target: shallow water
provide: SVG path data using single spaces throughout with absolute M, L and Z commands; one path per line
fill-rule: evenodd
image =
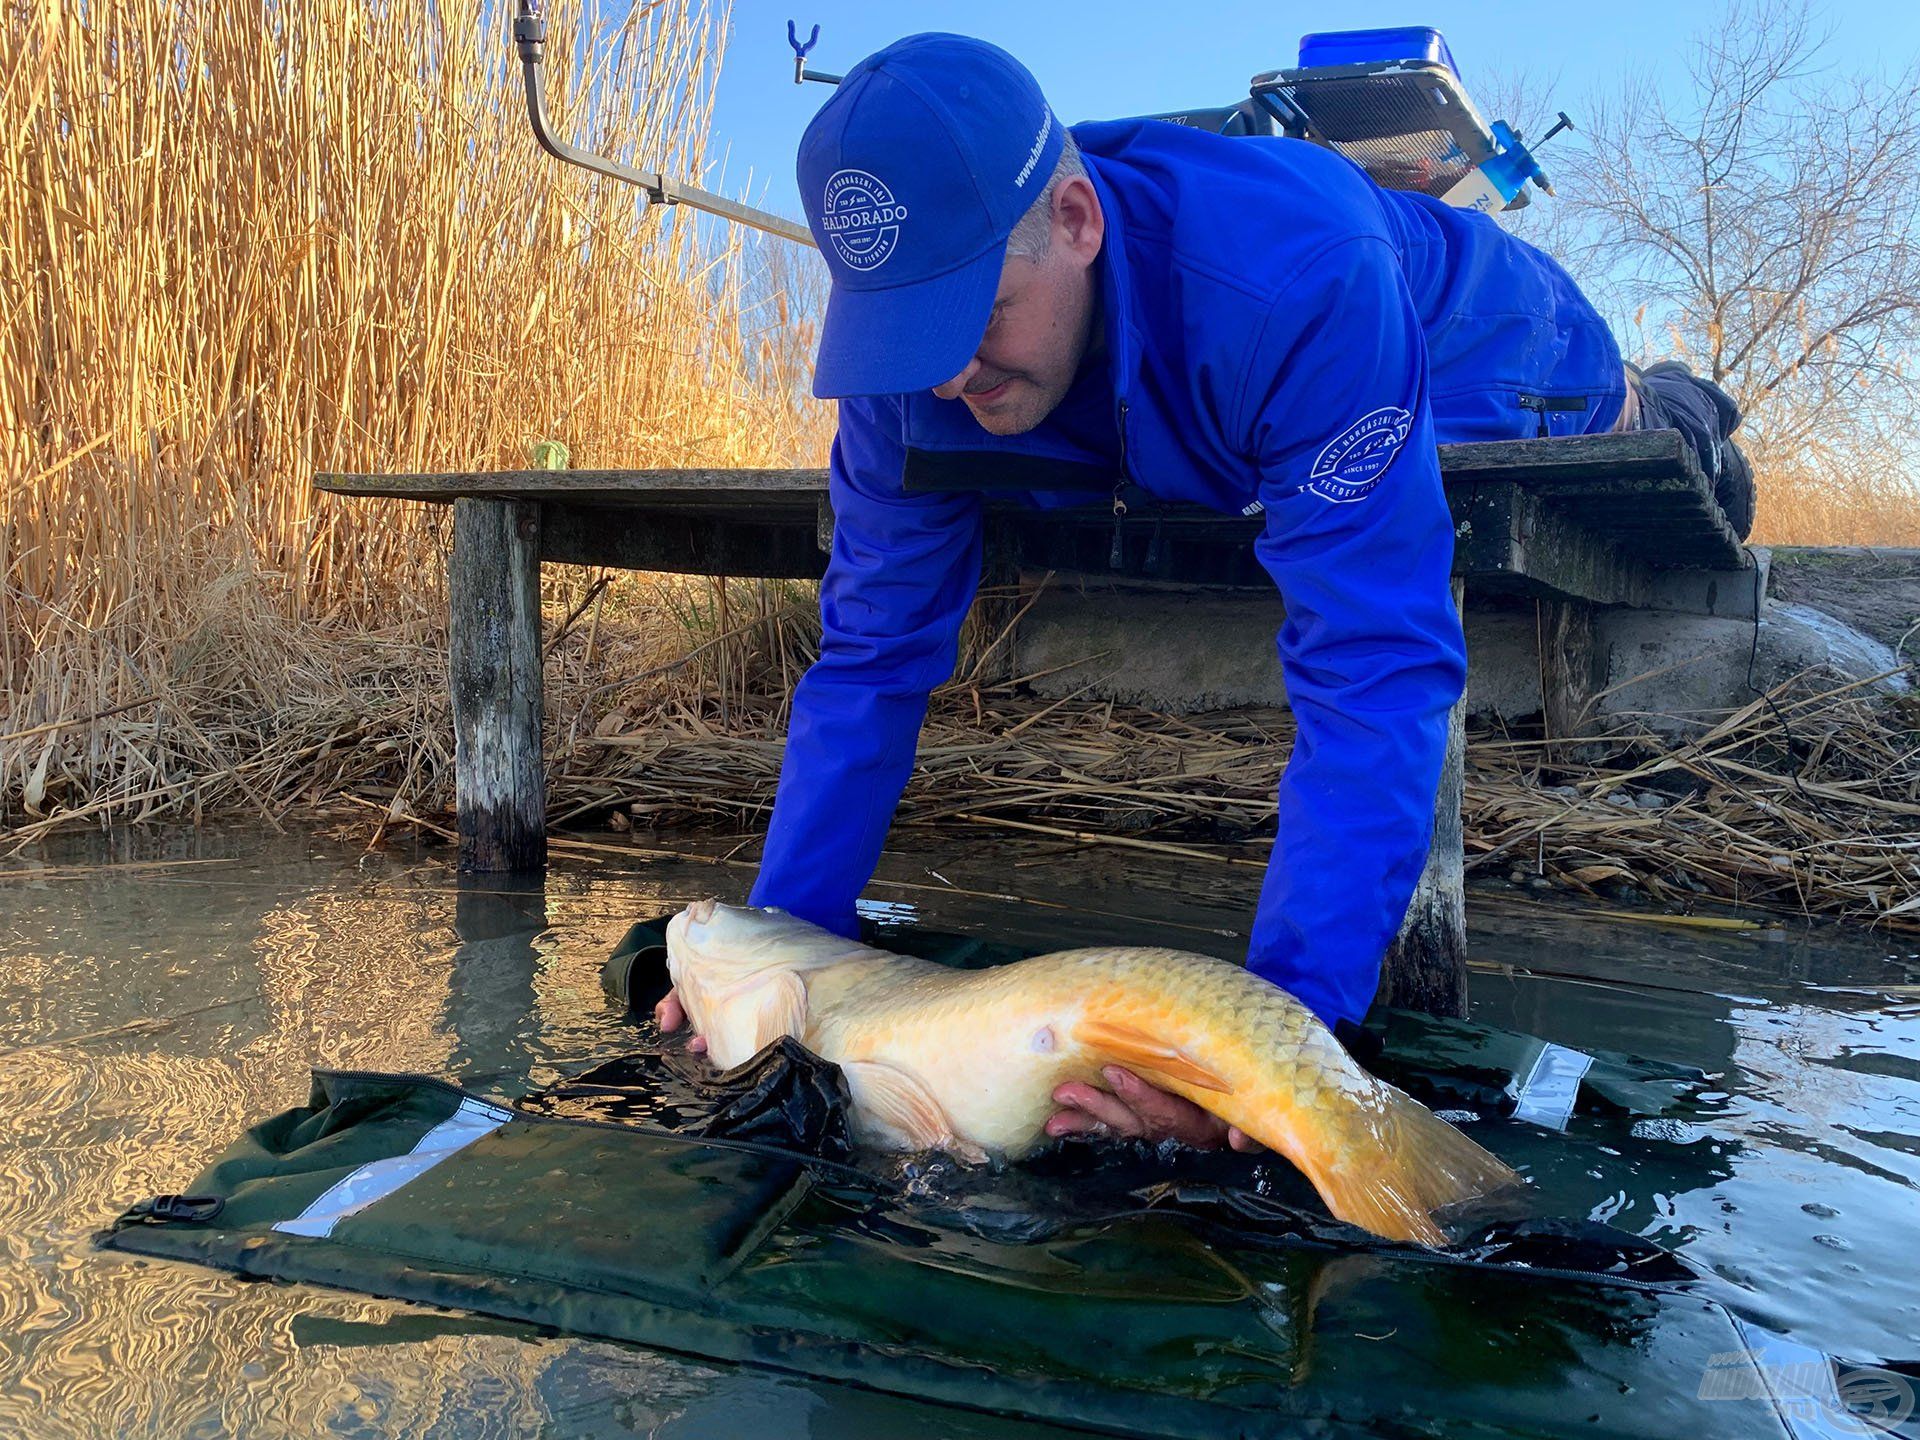
M 366 853 L 330 840 L 235 830 L 110 837 L 0 866 L 0 1434 L 61 1436 L 282 1434 L 786 1436 L 904 1433 L 1037 1437 L 1041 1429 L 657 1354 L 305 1287 L 271 1285 L 94 1250 L 90 1237 L 134 1199 L 181 1188 L 248 1123 L 306 1100 L 310 1066 L 432 1072 L 492 1093 L 522 1094 L 626 1048 L 633 1031 L 600 991 L 599 965 L 632 920 L 711 893 L 737 899 L 752 871 L 737 865 L 635 858 L 622 843 L 557 862 L 543 890 L 456 882 L 444 850 Z M 1920 1205 L 1920 944 L 1825 926 L 1730 934 L 1586 917 L 1500 888 L 1470 897 L 1476 1017 L 1576 1047 L 1631 1051 L 1708 1070 L 1715 1086 L 1685 1116 L 1627 1126 L 1575 1118 L 1565 1135 L 1513 1123 L 1498 1146 L 1563 1213 L 1601 1219 L 1680 1251 L 1742 1317 L 1857 1362 L 1920 1360 L 1920 1288 L 1904 1260 Z M 901 920 L 1026 943 L 1164 943 L 1234 956 L 1242 945 L 1253 872 L 988 847 L 966 838 L 887 859 L 874 895 Z

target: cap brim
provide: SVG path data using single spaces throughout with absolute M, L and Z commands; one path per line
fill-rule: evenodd
M 970 361 L 984 336 L 1003 266 L 1004 248 L 996 244 L 977 258 L 945 274 L 918 283 L 880 290 L 857 290 L 837 284 L 830 293 L 814 372 L 813 393 L 818 398 L 898 394 L 931 388 L 954 378 Z

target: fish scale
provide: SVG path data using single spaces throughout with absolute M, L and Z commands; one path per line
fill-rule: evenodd
M 1431 1212 L 1517 1182 L 1509 1167 L 1399 1090 L 1365 1072 L 1305 1005 L 1242 967 L 1213 957 L 1158 947 L 1101 947 L 1062 951 L 987 970 L 959 970 L 853 943 L 778 910 L 732 907 L 707 900 L 674 917 L 667 931 L 670 970 L 715 1065 L 730 1067 L 785 1034 L 841 1067 L 852 1097 L 854 1126 L 862 1141 L 894 1148 L 944 1147 L 964 1157 L 1020 1157 L 1045 1143 L 1053 1090 L 1067 1080 L 1100 1085 L 1104 1066 L 1122 1064 L 1152 1084 L 1187 1099 L 1284 1155 L 1304 1172 L 1334 1215 L 1385 1237 L 1433 1245 L 1446 1241 Z

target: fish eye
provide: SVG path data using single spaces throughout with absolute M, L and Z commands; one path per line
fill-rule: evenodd
M 1050 1053 L 1054 1051 L 1056 1043 L 1054 1032 L 1050 1026 L 1042 1026 L 1033 1036 L 1030 1042 L 1031 1049 L 1038 1053 Z

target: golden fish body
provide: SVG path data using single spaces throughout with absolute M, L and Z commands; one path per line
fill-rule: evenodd
M 1184 1096 L 1288 1158 L 1309 1177 L 1335 1215 L 1391 1238 L 1443 1243 L 1430 1211 L 1507 1185 L 1517 1178 L 1506 1166 L 1397 1089 L 1364 1072 L 1312 1013 L 1281 989 L 1224 960 L 1165 948 L 1109 947 L 1063 951 L 988 970 L 963 971 L 858 945 L 780 912 L 700 902 L 668 926 L 669 967 L 695 1030 L 706 1037 L 713 1062 L 730 1068 L 785 1034 L 841 1067 L 852 1099 L 855 1134 L 863 1143 L 902 1150 L 942 1146 L 958 1154 L 1019 1156 L 1043 1143 L 1055 1086 L 1072 1079 L 1099 1085 L 1103 1065 L 1123 1064 L 1162 1089 Z

